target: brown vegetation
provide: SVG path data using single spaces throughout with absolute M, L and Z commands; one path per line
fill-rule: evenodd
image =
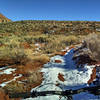
M 91 54 L 91 58 L 97 61 L 100 61 L 100 34 L 92 34 L 88 36 L 85 40 L 87 48 L 90 50 Z
M 6 94 L 4 90 L 0 88 L 0 100 L 20 100 L 22 99 L 18 98 L 13 99 L 9 98 L 9 95 L 7 93 Z
M 0 88 L 0 99 L 3 100 L 10 100 L 8 95 L 5 94 L 4 90 Z
M 41 84 L 43 79 L 43 76 L 41 72 L 39 71 L 42 65 L 38 64 L 34 66 L 34 64 L 30 63 L 30 65 L 29 63 L 27 67 L 27 63 L 25 66 L 23 65 L 16 66 L 17 70 L 16 68 L 16 71 L 11 74 L 7 75 L 3 75 L 3 78 L 1 74 L 1 80 L 2 78 L 1 83 L 6 82 L 10 80 L 14 79 L 14 77 L 21 75 L 22 75 L 22 76 L 16 79 L 16 80 L 9 83 L 4 87 L 5 91 L 9 92 L 10 93 L 16 92 L 14 93 L 19 92 L 23 92 L 28 91 L 28 92 L 33 88 Z M 4 81 L 2 80 L 5 79 Z
M 31 59 L 32 60 L 27 62 L 23 65 L 13 65 L 12 68 L 16 68 L 17 69 L 13 72 L 12 73 L 12 74 L 7 75 L 5 74 L 4 76 L 4 74 L 0 76 L 1 80 L 0 82 L 2 82 L 0 83 L 6 82 L 13 79 L 15 77 L 20 75 L 21 74 L 22 76 L 16 79 L 16 80 L 9 83 L 4 87 L 4 90 L 10 93 L 11 91 L 11 93 L 14 92 L 22 92 L 29 91 L 33 88 L 41 84 L 43 80 L 43 76 L 41 72 L 40 71 L 42 66 L 49 61 L 49 57 L 48 57 L 45 55 L 40 55 L 42 56 L 33 57 L 35 58 Z M 11 67 L 10 65 L 9 67 Z

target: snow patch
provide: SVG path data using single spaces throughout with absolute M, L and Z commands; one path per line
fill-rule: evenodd
M 92 69 L 96 66 L 92 66 L 84 65 L 84 68 L 79 68 L 81 69 L 77 68 L 77 67 L 75 63 L 72 59 L 74 51 L 74 49 L 72 49 L 68 51 L 65 55 L 66 56 L 59 56 L 59 55 L 52 57 L 49 63 L 45 64 L 41 71 L 42 73 L 43 71 L 43 77 L 44 79 L 41 85 L 37 87 L 32 89 L 33 92 L 33 90 L 42 91 L 48 91 L 53 90 L 57 91 L 56 90 L 60 91 L 68 89 L 76 89 L 86 87 L 89 85 L 87 83 L 90 78 L 90 76 L 92 72 Z M 30 98 L 25 100 L 34 100 L 32 99 L 37 100 L 59 100 L 59 95 L 58 96 L 43 96 L 45 97 Z M 87 100 L 84 98 L 87 98 L 87 95 L 90 96 L 91 96 L 90 94 L 85 95 L 83 94 L 85 93 L 83 93 L 73 96 L 74 99 L 72 100 Z M 63 82 L 58 79 L 58 74 L 61 73 L 65 76 L 64 77 L 65 81 Z M 60 60 L 63 62 L 61 63 L 57 63 L 53 62 L 56 60 Z M 60 99 L 60 100 L 67 100 L 64 97 Z M 56 86 L 56 84 L 61 84 L 58 86 Z
M 13 72 L 17 69 L 12 68 L 8 68 L 8 69 L 3 70 L 3 72 L 0 72 L 0 74 L 12 74 L 12 72 Z
M 4 67 L 1 67 L 0 70 L 3 70 L 8 68 L 8 66 Z
M 40 47 L 40 45 L 41 44 L 37 43 L 34 45 Z

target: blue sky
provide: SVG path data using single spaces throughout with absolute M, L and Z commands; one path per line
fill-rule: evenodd
M 0 0 L 0 12 L 4 14 L 6 16 L 14 21 L 21 20 L 83 20 L 96 21 L 100 21 L 100 0 Z

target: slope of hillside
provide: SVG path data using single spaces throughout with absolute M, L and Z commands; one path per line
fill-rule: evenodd
M 11 22 L 11 20 L 6 17 L 2 14 L 0 12 L 0 23 Z
M 4 24 L 0 24 L 1 31 L 5 33 L 14 33 L 18 34 L 19 32 L 19 34 L 23 33 L 38 34 L 63 34 L 67 35 L 72 34 L 76 34 L 74 35 L 80 34 L 82 35 L 91 33 L 95 32 L 99 32 L 100 30 L 100 22 L 96 22 L 82 21 L 50 21 L 42 20 L 44 21 L 32 20 L 27 21 L 29 20 L 25 21 L 18 21 Z
M 35 88 L 40 85 L 43 84 L 43 85 L 48 82 L 58 85 L 57 89 L 62 90 L 64 90 L 62 88 L 68 89 L 67 86 L 70 88 L 74 87 L 75 89 L 77 85 L 78 85 L 83 87 L 88 80 L 89 80 L 92 69 L 93 66 L 83 66 L 86 67 L 81 70 L 77 70 L 73 60 L 72 59 L 73 54 L 73 50 L 72 50 L 66 54 L 67 50 L 63 50 L 67 47 L 71 49 L 75 47 L 76 47 L 76 45 L 81 43 L 82 40 L 90 34 L 94 33 L 98 35 L 100 27 L 100 22 L 96 22 L 76 21 L 16 21 L 18 22 L 1 23 L 0 26 L 0 85 L 2 89 L 9 93 L 24 92 L 31 91 L 32 88 L 36 89 Z M 50 89 L 52 85 L 43 88 L 47 89 Z M 85 79 L 82 82 L 81 79 L 80 81 L 81 77 Z M 74 73 L 77 78 L 74 78 Z M 56 86 L 54 86 L 54 89 L 56 89 Z M 55 70 L 57 71 L 55 74 Z M 58 55 L 60 56 L 55 56 Z M 69 75 L 67 74 L 70 73 Z

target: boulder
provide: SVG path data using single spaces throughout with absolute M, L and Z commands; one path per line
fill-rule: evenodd
M 95 64 L 96 62 L 97 61 L 93 59 L 91 51 L 86 47 L 86 44 L 81 44 L 83 45 L 79 45 L 79 46 L 75 48 L 73 57 L 73 61 L 74 59 L 78 67 L 81 65 L 88 64 Z

